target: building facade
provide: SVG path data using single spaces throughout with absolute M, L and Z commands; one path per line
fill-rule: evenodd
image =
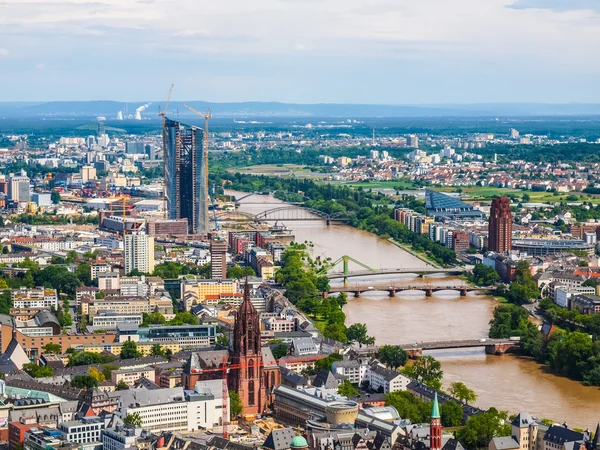
M 188 231 L 192 234 L 208 234 L 208 170 L 207 157 L 204 150 L 204 132 L 201 128 L 189 126 L 166 118 L 163 129 L 166 195 L 168 219 L 172 220 L 186 218 L 188 222 Z
M 125 241 L 124 246 L 125 250 L 124 254 L 125 258 L 125 271 L 127 274 L 136 269 L 143 273 L 152 273 L 154 270 L 154 238 L 145 234 L 138 233 L 134 234 L 125 235 Z
M 505 253 L 511 250 L 512 246 L 512 213 L 510 207 L 510 200 L 505 196 L 496 198 L 492 201 L 489 224 L 488 250 L 500 253 Z

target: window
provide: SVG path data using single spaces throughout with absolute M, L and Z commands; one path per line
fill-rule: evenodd
M 254 406 L 255 404 L 255 392 L 254 381 L 250 380 L 248 384 L 248 402 L 249 406 Z

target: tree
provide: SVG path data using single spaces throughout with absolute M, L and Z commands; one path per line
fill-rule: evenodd
M 119 370 L 119 366 L 112 364 L 108 363 L 110 364 L 105 364 L 103 365 L 101 370 L 103 375 L 106 380 L 111 379 L 112 371 L 117 370 Z
M 116 390 L 119 391 L 123 390 L 127 390 L 129 389 L 129 385 L 123 380 L 119 380 L 119 381 L 116 386 Z
M 347 328 L 346 333 L 348 343 L 353 343 L 355 342 L 359 344 L 359 348 L 363 345 L 374 345 L 375 341 L 374 337 L 368 336 L 367 333 L 367 325 L 358 323 L 354 324 Z
M 469 275 L 469 280 L 476 284 L 480 286 L 491 286 L 500 281 L 500 277 L 494 268 L 481 264 L 476 264 L 473 269 L 472 274 Z
M 445 427 L 457 427 L 462 425 L 463 417 L 464 413 L 461 405 L 456 402 L 452 401 L 449 401 L 442 403 L 440 408 L 442 425 Z
M 460 382 L 455 382 L 451 384 L 450 392 L 454 397 L 463 402 L 467 404 L 475 402 L 477 398 L 477 396 L 474 391 L 468 388 L 464 383 Z
M 432 402 L 425 402 L 407 391 L 397 391 L 386 395 L 386 404 L 395 407 L 402 418 L 408 419 L 414 423 L 424 423 L 429 421 L 431 416 L 432 406 Z
M 164 349 L 162 348 L 160 344 L 154 344 L 151 348 L 151 355 L 153 356 L 157 356 L 164 357 L 165 353 Z
M 408 353 L 399 347 L 391 345 L 385 345 L 379 349 L 379 359 L 382 363 L 391 368 L 395 370 L 399 367 L 405 365 L 407 361 L 408 357 Z
M 56 190 L 52 190 L 51 193 L 51 200 L 54 205 L 59 204 L 61 200 L 61 197 L 60 193 Z
M 163 314 L 162 314 L 158 312 L 153 312 L 155 313 L 143 313 L 143 322 L 140 327 L 147 327 L 150 325 L 155 324 L 162 325 L 166 324 L 166 320 Z
M 78 255 L 76 251 L 74 250 L 69 250 L 66 255 L 66 262 L 69 264 L 73 264 L 76 259 Z
M 139 413 L 138 412 L 134 412 L 127 415 L 123 420 L 124 424 L 132 428 L 141 428 L 142 426 L 142 419 Z
M 289 351 L 288 345 L 281 343 L 274 345 L 271 350 L 272 350 L 273 357 L 278 360 L 283 357 L 287 355 Z
M 125 341 L 122 346 L 120 355 L 121 359 L 128 359 L 137 358 L 141 356 L 142 356 L 140 352 L 138 352 L 137 347 L 137 345 L 135 341 Z
M 521 261 L 517 264 L 515 281 L 511 283 L 507 296 L 508 300 L 513 303 L 521 305 L 529 302 L 539 296 L 539 290 L 537 284 L 532 277 L 529 264 L 527 261 Z
M 488 412 L 471 416 L 466 423 L 464 428 L 456 433 L 456 437 L 465 447 L 468 450 L 480 449 L 487 448 L 489 443 L 494 437 L 503 436 L 510 436 L 511 432 L 511 426 L 502 422 L 507 418 L 506 413 L 500 413 L 492 407 Z
M 243 404 L 239 395 L 236 391 L 229 391 L 230 409 L 230 420 L 242 414 L 243 410 Z
M 88 372 L 88 374 L 98 382 L 101 382 L 106 380 L 104 373 L 95 367 L 91 366 L 93 367 L 89 367 Z
M 359 395 L 359 393 L 357 389 L 353 386 L 351 382 L 346 379 L 339 385 L 338 390 L 338 394 L 347 397 L 354 397 Z
M 76 276 L 80 280 L 83 285 L 88 286 L 91 284 L 91 267 L 89 263 L 85 262 L 78 265 L 75 271 Z
M 185 312 L 180 312 L 176 314 L 174 318 L 168 323 L 171 325 L 182 325 L 186 324 L 193 325 L 199 325 L 199 320 L 195 315 L 190 312 L 184 311 Z
M 71 386 L 82 389 L 86 389 L 93 388 L 98 386 L 98 382 L 93 376 L 89 375 L 77 375 L 72 378 L 71 382 Z
M 248 276 L 256 276 L 256 274 L 252 267 L 247 266 L 245 267 L 241 267 L 238 265 L 236 265 L 227 269 L 227 279 L 242 279 Z
M 222 345 L 223 346 L 227 348 L 229 348 L 229 341 L 228 337 L 224 334 L 219 334 L 216 339 L 216 344 Z
M 48 366 L 39 366 L 33 363 L 27 363 L 23 365 L 22 370 L 31 376 L 35 378 L 42 378 L 54 376 L 54 372 L 52 368 Z
M 422 356 L 411 366 L 405 366 L 402 372 L 406 375 L 419 381 L 427 385 L 432 388 L 437 390 L 441 389 L 441 381 L 443 377 L 443 373 L 440 362 L 430 356 Z
M 43 346 L 43 353 L 50 354 L 61 354 L 62 352 L 62 348 L 60 344 L 50 343 L 47 344 Z

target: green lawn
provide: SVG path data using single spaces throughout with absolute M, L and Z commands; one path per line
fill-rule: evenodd
M 399 186 L 404 189 L 419 189 L 419 187 L 415 187 L 415 185 L 409 182 L 396 180 L 389 181 L 373 181 L 369 182 L 365 181 L 361 182 L 340 183 L 346 186 L 353 187 L 361 187 L 364 189 L 393 189 Z
M 261 175 L 283 177 L 304 177 L 325 178 L 329 175 L 318 172 L 313 172 L 309 169 L 305 168 L 307 166 L 292 164 L 265 164 L 263 165 L 256 165 L 244 167 L 227 169 L 229 172 L 233 173 L 237 172 L 254 175 Z
M 553 203 L 562 201 L 566 202 L 575 203 L 583 201 L 587 202 L 591 202 L 595 204 L 600 204 L 600 196 L 587 194 L 575 193 L 567 193 L 556 196 L 548 192 L 542 192 L 524 191 L 516 189 L 489 187 L 480 187 L 474 186 L 472 187 L 439 187 L 431 188 L 437 191 L 450 193 L 455 192 L 461 189 L 462 193 L 466 200 L 488 200 L 495 196 L 508 195 L 512 194 L 521 197 L 526 193 L 530 198 L 529 203 Z M 578 200 L 567 200 L 568 195 L 574 195 L 578 197 Z M 583 200 L 579 199 L 582 194 Z

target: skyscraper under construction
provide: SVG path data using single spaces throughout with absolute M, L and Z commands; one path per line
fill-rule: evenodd
M 204 150 L 204 131 L 200 128 L 187 125 L 165 118 L 163 130 L 165 170 L 166 198 L 167 215 L 169 219 L 188 219 L 188 233 L 204 235 L 208 233 L 208 167 Z

